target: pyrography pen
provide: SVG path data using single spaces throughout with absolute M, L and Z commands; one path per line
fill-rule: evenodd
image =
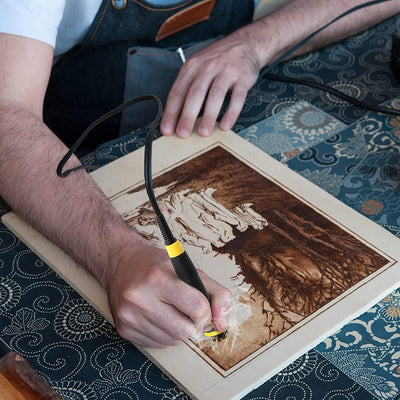
M 151 204 L 156 215 L 156 222 L 162 234 L 167 252 L 173 267 L 177 275 L 181 280 L 200 291 L 207 299 L 210 303 L 210 297 L 192 261 L 180 242 L 173 235 L 163 215 L 160 210 L 153 190 L 151 164 L 152 144 L 154 137 L 155 128 L 150 130 L 146 137 L 145 148 L 144 166 L 145 186 Z M 222 340 L 225 337 L 225 333 L 214 329 L 204 332 L 205 337 L 217 337 Z M 161 101 L 155 96 L 154 99 L 158 104 Z M 159 114 L 161 111 L 161 102 L 159 105 Z M 156 121 L 159 117 L 158 115 L 155 119 Z
M 156 102 L 158 109 L 157 114 L 152 123 L 146 137 L 144 167 L 145 186 L 151 204 L 156 215 L 156 220 L 164 240 L 166 249 L 170 258 L 173 267 L 177 275 L 181 280 L 200 291 L 207 299 L 210 303 L 210 297 L 201 280 L 196 269 L 188 255 L 181 244 L 173 235 L 164 217 L 159 208 L 154 194 L 152 182 L 152 163 L 151 159 L 152 149 L 152 144 L 155 132 L 160 120 L 162 112 L 162 104 L 160 100 L 157 96 L 149 95 L 143 95 L 128 101 L 115 108 L 102 116 L 91 124 L 80 136 L 60 162 L 57 168 L 57 174 L 61 177 L 66 177 L 73 171 L 81 169 L 92 170 L 98 168 L 97 164 L 88 166 L 82 165 L 63 171 L 64 167 L 72 155 L 87 136 L 95 127 L 107 119 L 121 112 L 132 105 L 144 101 L 152 101 Z M 207 337 L 214 337 L 219 340 L 225 338 L 226 333 L 212 329 L 203 333 Z M 94 153 L 94 162 L 97 163 L 96 151 Z

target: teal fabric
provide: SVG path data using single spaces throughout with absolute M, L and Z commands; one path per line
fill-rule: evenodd
M 299 101 L 274 115 L 238 133 L 239 135 L 282 162 L 286 162 L 303 150 L 315 145 L 343 130 L 346 126 L 345 124 L 305 101 Z
M 239 134 L 268 153 L 365 216 L 383 227 L 400 238 L 400 139 L 400 124 L 398 119 L 390 116 L 368 113 L 348 127 L 302 100 L 283 110 L 264 121 L 254 125 Z M 369 392 L 382 399 L 397 398 L 400 392 L 400 339 L 398 334 L 400 327 L 400 290 L 396 290 L 358 318 L 354 320 L 316 347 L 316 351 Z M 400 109 L 400 98 L 385 103 L 387 107 Z M 304 136 L 308 137 L 309 146 L 304 149 Z M 282 136 L 289 140 L 282 140 Z

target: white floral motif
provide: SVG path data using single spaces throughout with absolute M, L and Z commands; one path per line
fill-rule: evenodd
M 347 375 L 353 379 L 362 386 L 369 391 L 376 394 L 381 399 L 392 399 L 399 392 L 394 382 L 388 380 L 383 377 L 376 374 L 377 370 L 374 368 L 366 367 L 365 364 L 366 354 L 361 354 L 338 351 L 337 353 L 328 353 L 323 355 L 327 358 Z
M 276 375 L 273 379 L 278 382 L 294 382 L 307 376 L 314 370 L 318 362 L 318 355 L 314 352 L 309 352 L 300 357 L 282 371 Z
M 140 373 L 136 370 L 128 369 L 124 369 L 121 362 L 115 360 L 106 364 L 105 368 L 100 371 L 100 375 L 103 379 L 96 379 L 93 383 L 93 387 L 100 396 L 113 389 L 121 387 L 126 387 L 139 381 Z
M 329 85 L 335 89 L 345 94 L 358 99 L 361 100 L 365 98 L 368 92 L 367 88 L 362 82 L 358 81 L 338 81 L 334 82 L 330 82 Z M 321 97 L 326 103 L 338 106 L 346 106 L 348 105 L 347 101 L 327 92 L 322 92 Z
M 335 154 L 340 157 L 345 157 L 349 159 L 360 158 L 364 157 L 367 153 L 366 145 L 363 136 L 359 133 L 357 129 L 353 129 L 354 137 L 351 137 L 348 141 L 335 144 L 333 146 L 336 150 Z
M 93 389 L 87 384 L 83 382 L 79 381 L 63 381 L 59 382 L 55 380 L 54 382 L 50 382 L 50 386 L 58 393 L 59 393 L 63 400 L 97 400 L 98 398 L 96 394 Z
M 0 314 L 5 311 L 7 311 L 13 308 L 17 305 L 21 298 L 21 289 L 20 285 L 15 282 L 15 281 L 5 277 L 0 277 Z
M 343 180 L 342 176 L 332 173 L 332 168 L 327 168 L 323 170 L 319 170 L 311 171 L 308 169 L 299 172 L 299 174 L 305 177 L 305 178 L 319 186 L 330 194 L 335 195 L 340 187 Z
M 47 319 L 41 318 L 36 318 L 36 313 L 32 310 L 28 308 L 21 308 L 15 315 L 12 319 L 12 323 L 3 329 L 3 333 L 9 335 L 18 335 L 30 332 L 34 332 L 42 330 L 46 328 L 50 323 Z
M 293 143 L 290 137 L 286 135 L 275 130 L 270 131 L 265 135 L 261 135 L 257 133 L 257 127 L 247 130 L 242 134 L 244 138 L 268 154 L 272 154 L 277 153 L 284 151 L 293 150 Z
M 299 102 L 285 111 L 282 120 L 283 125 L 291 132 L 296 134 L 298 139 L 305 144 L 311 141 L 314 142 L 317 137 L 328 137 L 336 132 L 341 124 L 333 118 L 305 102 Z
M 397 290 L 388 295 L 364 314 L 347 325 L 320 344 L 317 348 L 324 357 L 381 400 L 392 399 L 399 394 L 400 360 L 399 338 L 400 314 L 400 292 Z
M 55 331 L 63 338 L 74 341 L 79 341 L 91 339 L 99 336 L 112 329 L 105 319 L 85 301 L 82 299 L 76 299 L 69 302 L 57 313 L 54 324 Z
M 329 137 L 346 128 L 345 124 L 305 101 L 300 101 L 293 104 L 288 104 L 284 103 L 285 109 L 278 109 L 276 114 L 238 133 L 244 138 L 261 149 L 268 154 L 273 155 L 281 161 L 286 161 L 307 148 L 316 145 Z
M 171 389 L 164 393 L 162 399 L 160 400 L 189 400 L 189 397 L 183 392 L 176 388 L 171 388 Z
M 378 313 L 381 318 L 388 323 L 394 325 L 398 328 L 400 327 L 400 296 L 396 296 L 390 295 L 385 298 L 380 304 L 384 305 L 379 309 Z

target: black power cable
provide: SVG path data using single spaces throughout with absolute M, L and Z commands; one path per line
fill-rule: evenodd
M 270 71 L 280 63 L 285 60 L 312 38 L 336 22 L 344 17 L 364 8 L 365 8 L 390 1 L 396 1 L 394 0 L 374 0 L 359 5 L 352 8 L 339 15 L 323 26 L 310 34 L 305 38 L 289 49 L 276 60 L 264 69 L 260 74 L 261 78 L 308 86 L 330 93 L 344 100 L 361 108 L 372 111 L 384 113 L 389 115 L 400 116 L 400 111 L 362 101 L 348 95 L 327 85 L 303 79 L 273 74 Z
M 359 107 L 367 110 L 386 114 L 396 116 L 400 116 L 400 110 L 392 109 L 369 103 L 358 99 L 348 95 L 328 85 L 312 81 L 291 77 L 290 77 L 268 73 L 262 76 L 267 79 L 300 85 L 303 85 L 318 89 L 327 92 L 352 104 Z
M 286 59 L 311 39 L 318 34 L 336 22 L 344 17 L 364 8 L 383 3 L 390 1 L 397 1 L 395 0 L 374 0 L 359 5 L 351 8 L 334 18 L 329 22 L 320 28 L 316 30 L 310 34 L 302 40 L 290 48 L 279 57 L 272 63 L 263 70 L 261 77 L 265 74 L 270 72 L 273 68 Z
M 57 176 L 64 178 L 74 171 L 83 169 L 88 171 L 98 169 L 96 151 L 94 151 L 94 155 L 95 165 L 87 165 L 89 166 L 82 165 L 62 171 L 66 164 L 71 157 L 91 131 L 97 126 L 106 120 L 116 115 L 135 104 L 146 101 L 154 101 L 157 106 L 157 113 L 153 121 L 150 126 L 149 135 L 153 137 L 162 115 L 162 104 L 160 100 L 157 96 L 149 95 L 144 95 L 129 100 L 113 109 L 100 117 L 87 127 L 85 130 L 77 140 L 71 147 L 59 163 L 57 169 Z M 145 167 L 145 174 L 146 172 L 146 165 Z M 151 165 L 150 167 L 150 173 L 151 171 Z
M 149 131 L 146 137 L 145 147 L 144 168 L 145 186 L 151 204 L 155 212 L 157 224 L 162 234 L 167 252 L 170 258 L 171 263 L 178 277 L 183 281 L 198 290 L 211 302 L 211 299 L 193 263 L 181 244 L 173 235 L 163 215 L 160 210 L 153 190 L 152 173 L 152 145 L 157 127 L 161 118 L 162 110 L 162 104 L 159 98 L 153 95 L 145 95 L 133 99 L 115 108 L 102 116 L 94 122 L 86 129 L 59 163 L 57 170 L 58 176 L 65 178 L 72 172 L 81 169 L 92 170 L 98 166 L 84 166 L 82 165 L 63 171 L 66 164 L 74 152 L 93 129 L 101 123 L 135 104 L 145 101 L 154 101 L 157 106 L 157 114 L 152 123 Z M 205 336 L 220 339 L 224 338 L 226 333 L 212 329 L 204 333 Z

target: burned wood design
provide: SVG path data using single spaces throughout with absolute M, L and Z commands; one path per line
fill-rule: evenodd
M 303 323 L 315 313 L 351 289 L 365 278 L 387 264 L 388 260 L 354 236 L 220 146 L 216 146 L 160 175 L 154 181 L 157 197 L 176 236 L 184 243 L 189 254 L 195 254 L 201 268 L 211 275 L 215 272 L 222 284 L 231 288 L 239 286 L 245 289 L 239 301 L 251 307 L 252 316 L 240 326 L 240 332 L 225 339 L 223 344 L 216 346 L 213 342 L 205 341 L 196 345 L 196 351 L 206 354 L 226 375 L 262 351 L 263 347 L 270 346 L 284 334 L 289 334 L 296 324 Z M 159 244 L 159 234 L 149 204 L 143 201 L 138 207 L 133 207 L 121 215 L 125 221 L 145 237 Z M 124 196 L 131 197 L 145 189 L 141 186 L 119 194 L 109 200 L 113 202 Z

